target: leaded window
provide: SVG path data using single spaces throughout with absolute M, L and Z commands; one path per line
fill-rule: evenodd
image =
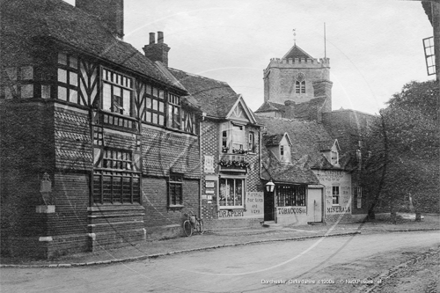
M 77 57 L 73 55 L 60 52 L 58 55 L 58 59 L 57 78 L 58 84 L 57 91 L 57 98 L 60 100 L 69 102 L 77 104 L 82 104 L 80 98 L 78 94 L 79 74 L 78 69 L 78 61 Z
M 5 99 L 22 98 L 20 99 L 34 98 L 34 68 L 31 66 L 23 66 L 21 67 L 6 67 L 1 73 L 1 77 L 0 98 Z
M 133 116 L 132 107 L 132 101 L 133 83 L 132 78 L 117 72 L 104 68 L 102 70 L 102 79 L 103 83 L 102 96 L 102 108 L 103 110 L 128 116 Z
M 168 187 L 168 199 L 169 205 L 170 207 L 175 206 L 183 206 L 183 178 L 182 174 L 171 173 L 169 177 Z
M 178 96 L 174 95 L 170 93 L 168 97 L 168 127 L 177 129 L 181 129 L 181 98 Z
M 138 87 L 139 103 L 139 116 L 142 121 L 154 124 L 156 125 L 165 126 L 165 94 L 164 90 L 158 88 L 147 84 L 140 83 Z

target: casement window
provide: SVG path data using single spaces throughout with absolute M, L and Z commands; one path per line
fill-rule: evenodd
M 178 96 L 174 95 L 170 93 L 168 96 L 168 127 L 177 129 L 181 129 L 181 98 Z
M 18 98 L 25 99 L 34 97 L 34 68 L 31 66 L 23 66 L 21 67 L 8 67 L 4 69 L 1 73 L 0 99 L 9 99 Z
M 296 93 L 306 93 L 305 82 L 306 81 L 296 81 L 295 86 L 296 84 L 295 89 L 296 87 Z
M 255 153 L 256 151 L 255 134 L 254 132 L 249 132 L 248 147 L 248 151 L 252 153 Z
M 139 116 L 141 120 L 150 123 L 162 126 L 165 126 L 165 94 L 164 90 L 158 88 L 147 84 L 139 84 L 140 88 L 138 94 L 140 101 Z
M 276 184 L 276 196 L 277 206 L 306 206 L 306 189 L 304 185 L 280 185 Z
M 102 72 L 103 89 L 102 92 L 102 108 L 103 110 L 128 116 L 133 116 L 132 108 L 133 82 L 132 78 L 111 70 L 104 68 L 103 67 Z
M 102 160 L 98 157 L 93 176 L 93 199 L 94 203 L 99 204 L 130 203 L 140 203 L 140 172 L 135 172 L 133 157 L 132 151 L 111 149 L 102 149 Z
M 170 173 L 168 184 L 168 202 L 170 207 L 177 206 L 183 206 L 183 175 L 181 174 L 174 173 Z
M 246 137 L 245 126 L 241 125 L 236 125 L 230 122 L 225 122 L 227 123 L 222 124 L 221 129 L 222 129 L 221 133 L 222 149 L 223 152 L 234 153 L 243 153 L 248 150 L 245 149 L 248 145 L 246 141 Z
M 224 208 L 243 207 L 244 199 L 245 179 L 239 178 L 225 178 L 221 177 L 220 180 L 220 191 L 219 200 L 218 205 L 219 203 L 220 208 Z
M 340 186 L 332 186 L 332 204 L 335 205 L 339 205 L 340 192 L 339 187 Z
M 58 55 L 58 59 L 57 78 L 58 83 L 57 92 L 57 98 L 60 100 L 69 102 L 77 104 L 83 104 L 79 96 L 78 91 L 79 78 L 78 67 L 78 61 L 77 57 L 72 55 L 60 52 Z

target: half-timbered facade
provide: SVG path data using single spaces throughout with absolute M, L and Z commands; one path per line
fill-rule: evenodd
M 144 240 L 175 236 L 181 233 L 180 225 L 184 214 L 191 210 L 197 211 L 199 205 L 200 161 L 198 130 L 198 109 L 187 100 L 187 91 L 167 74 L 166 68 L 152 61 L 128 44 L 120 40 L 123 35 L 120 19 L 123 15 L 122 0 L 94 1 L 93 5 L 86 1 L 77 1 L 76 8 L 60 0 L 26 1 L 2 2 L 2 41 L 0 99 L 2 146 L 1 194 L 2 254 L 50 257 L 68 253 L 128 245 Z

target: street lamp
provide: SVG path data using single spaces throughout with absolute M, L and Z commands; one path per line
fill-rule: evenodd
M 266 191 L 272 193 L 274 191 L 275 185 L 272 181 L 271 179 L 265 186 L 266 186 Z

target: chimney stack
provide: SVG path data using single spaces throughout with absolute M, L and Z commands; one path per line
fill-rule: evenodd
M 159 31 L 157 33 L 158 37 L 157 40 L 157 44 L 155 41 L 155 34 L 154 32 L 150 32 L 150 37 L 149 44 L 144 46 L 143 49 L 146 57 L 152 61 L 154 62 L 159 61 L 163 63 L 164 65 L 168 67 L 168 53 L 170 49 L 168 45 L 164 43 L 164 36 L 163 32 Z
M 75 6 L 80 9 L 89 14 L 95 17 L 117 38 L 122 39 L 124 35 L 124 15 L 123 0 L 75 0 Z

